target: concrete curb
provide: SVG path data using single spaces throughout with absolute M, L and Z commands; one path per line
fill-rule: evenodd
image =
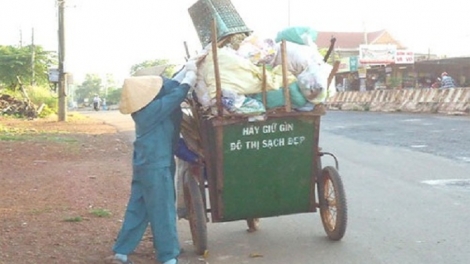
M 451 89 L 411 89 L 389 90 L 378 90 L 362 92 L 356 91 L 352 91 L 340 92 L 326 102 L 328 109 L 333 109 L 349 111 L 370 111 L 393 112 L 412 112 L 435 113 L 454 115 L 470 115 L 470 88 L 453 88 Z

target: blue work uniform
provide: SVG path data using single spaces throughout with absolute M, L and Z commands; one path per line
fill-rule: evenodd
M 131 115 L 135 123 L 136 138 L 134 142 L 133 163 L 133 174 L 130 197 L 121 230 L 113 248 L 113 252 L 127 255 L 133 252 L 140 242 L 150 222 L 153 238 L 153 244 L 157 253 L 157 258 L 161 263 L 177 257 L 180 253 L 180 248 L 176 226 L 176 218 L 174 178 L 175 172 L 174 152 L 178 141 L 182 116 L 180 105 L 188 93 L 190 86 L 170 79 L 164 79 L 162 88 L 156 97 L 145 107 Z

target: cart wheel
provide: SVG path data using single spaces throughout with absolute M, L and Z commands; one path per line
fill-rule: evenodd
M 189 173 L 185 173 L 184 178 L 184 196 L 186 207 L 188 210 L 188 217 L 193 243 L 195 247 L 195 250 L 198 255 L 203 255 L 207 248 L 207 231 L 206 218 L 204 204 L 200 190 L 199 185 L 195 178 L 190 175 Z
M 259 218 L 249 218 L 245 221 L 247 221 L 248 228 L 247 231 L 251 233 L 257 231 L 259 227 Z
M 343 184 L 338 172 L 334 167 L 328 166 L 323 168 L 321 176 L 319 177 L 318 190 L 320 209 L 320 213 L 324 229 L 331 240 L 340 240 L 345 234 L 347 223 L 347 207 L 345 194 Z

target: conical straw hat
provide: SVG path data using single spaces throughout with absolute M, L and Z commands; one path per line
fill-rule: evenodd
M 135 112 L 143 108 L 152 101 L 161 89 L 163 81 L 161 76 L 134 76 L 125 79 L 124 82 L 121 95 L 121 99 L 119 109 L 122 114 L 130 114 Z

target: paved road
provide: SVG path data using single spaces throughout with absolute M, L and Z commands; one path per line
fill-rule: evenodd
M 326 132 L 347 137 L 359 141 L 363 141 L 379 145 L 402 147 L 416 151 L 428 153 L 444 157 L 458 161 L 470 162 L 470 117 L 464 116 L 463 117 L 422 114 L 386 113 L 336 112 L 330 112 L 323 119 L 323 124 L 322 129 Z
M 319 215 L 315 213 L 266 218 L 261 220 L 261 230 L 252 234 L 245 232 L 245 221 L 208 224 L 209 254 L 208 263 L 257 263 L 261 264 L 284 263 L 308 264 L 313 263 L 343 264 L 386 263 L 440 263 L 444 264 L 470 263 L 470 239 L 468 235 L 470 228 L 470 211 L 467 206 L 470 202 L 470 164 L 467 159 L 469 155 L 469 118 L 403 114 L 391 114 L 348 112 L 330 112 L 323 118 L 320 140 L 322 148 L 338 156 L 340 163 L 340 171 L 345 187 L 348 202 L 349 220 L 345 237 L 339 242 L 331 242 L 326 238 Z M 132 124 L 130 118 L 113 111 L 88 114 L 114 124 L 132 138 Z M 179 220 L 179 228 L 181 243 L 186 251 L 182 258 L 191 263 L 205 263 L 192 253 L 189 230 L 187 221 Z M 332 164 L 331 159 L 325 158 L 324 165 Z M 252 258 L 249 254 L 258 254 L 258 258 Z

